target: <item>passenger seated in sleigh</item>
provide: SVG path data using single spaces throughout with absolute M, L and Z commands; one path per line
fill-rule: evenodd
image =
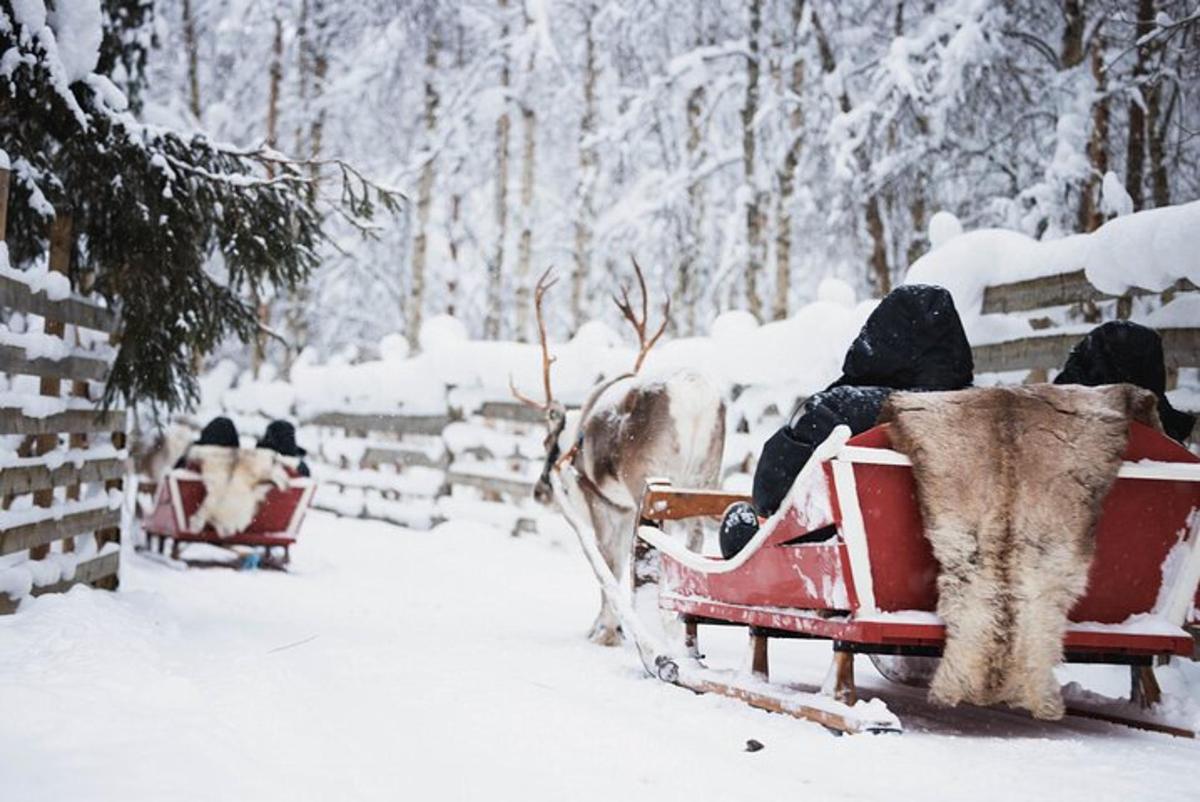
M 847 426 L 854 436 L 874 427 L 887 398 L 897 390 L 922 392 L 966 389 L 973 384 L 973 361 L 970 347 L 949 291 L 937 286 L 907 285 L 896 289 L 879 303 L 848 350 L 840 379 L 799 405 L 789 422 L 773 435 L 763 447 L 755 473 L 751 503 L 741 502 L 732 505 L 724 516 L 720 533 L 720 549 L 726 560 L 734 556 L 755 536 L 761 519 L 769 517 L 779 509 L 801 469 L 837 426 Z M 1074 347 L 1055 383 L 1094 386 L 1127 382 L 1155 393 L 1163 432 L 1181 443 L 1189 436 L 1195 417 L 1173 409 L 1165 395 L 1165 371 L 1161 339 L 1154 330 L 1126 321 L 1114 321 L 1097 326 Z
M 254 448 L 242 448 L 236 426 L 228 417 L 216 417 L 205 426 L 198 439 L 179 460 L 175 467 L 190 469 L 199 474 L 205 490 L 204 500 L 186 523 L 190 532 L 199 533 L 209 526 L 222 538 L 234 537 L 249 527 L 272 488 L 286 489 L 291 478 L 309 476 L 309 470 L 303 459 L 307 452 L 296 444 L 294 426 L 280 419 L 272 422 Z

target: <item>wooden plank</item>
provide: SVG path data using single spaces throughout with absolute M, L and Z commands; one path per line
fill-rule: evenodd
M 416 449 L 392 448 L 380 446 L 374 446 L 366 448 L 360 461 L 360 467 L 366 469 L 374 469 L 384 465 L 392 465 L 400 467 L 427 467 L 443 469 L 449 464 L 450 456 L 448 452 L 444 452 L 441 456 L 435 459 L 426 452 Z
M 73 433 L 68 436 L 68 449 L 82 451 L 87 449 L 89 437 L 85 434 Z M 68 501 L 76 501 L 80 500 L 83 486 L 81 481 L 77 480 L 69 485 L 66 490 L 66 497 Z M 88 398 L 88 383 L 84 381 L 72 381 L 71 397 Z M 74 551 L 74 539 L 66 539 L 62 545 L 63 551 Z M 79 328 L 74 330 L 76 342 L 79 343 Z
M 544 423 L 546 419 L 543 411 L 515 402 L 486 401 L 482 404 L 479 413 L 481 417 L 499 420 L 527 423 Z
M 1099 291 L 1087 279 L 1083 269 L 1071 272 L 1058 274 L 993 286 L 985 288 L 981 313 L 988 314 L 1025 312 L 1059 306 L 1160 294 L 1198 291 L 1196 285 L 1186 279 L 1182 279 L 1164 291 L 1153 291 L 1135 286 L 1119 297 Z
M 121 519 L 119 515 L 116 520 L 107 526 L 97 528 L 95 535 L 97 546 L 101 547 L 108 542 L 120 542 L 123 534 L 121 528 Z M 123 427 L 119 430 L 112 432 L 111 437 L 112 445 L 119 450 L 127 449 L 126 434 Z M 124 490 L 124 477 L 109 478 L 105 483 L 106 492 L 116 490 L 120 492 Z M 112 590 L 116 589 L 116 579 L 107 587 Z
M 1200 328 L 1164 328 L 1158 330 L 1163 340 L 1164 360 L 1167 370 L 1189 367 L 1200 367 Z
M 72 355 L 59 360 L 43 358 L 27 359 L 24 349 L 14 346 L 0 345 L 0 373 L 17 374 L 69 380 L 82 380 L 105 381 L 109 368 L 107 361 L 99 358 Z
M 89 533 L 98 529 L 119 526 L 121 514 L 120 509 L 99 509 L 67 515 L 58 520 L 45 520 L 0 531 L 0 555 L 36 548 L 66 537 Z
M 7 217 L 10 179 L 10 171 L 7 169 L 0 169 L 0 241 L 6 240 Z
M 450 422 L 450 417 L 446 415 L 402 415 L 325 412 L 303 421 L 303 425 L 337 428 L 353 431 L 372 432 L 395 434 L 439 434 Z
M 125 410 L 94 411 L 86 410 L 70 410 L 40 418 L 26 417 L 20 408 L 8 407 L 0 407 L 0 435 L 5 434 L 35 435 L 69 433 L 105 433 L 119 430 L 123 432 L 125 425 Z
M 978 346 L 972 349 L 976 373 L 982 373 L 1040 369 L 1061 369 L 1070 351 L 1084 335 L 1063 333 L 1045 336 L 1032 337 Z M 1168 369 L 1200 366 L 1200 328 L 1166 328 L 1158 330 L 1163 340 L 1165 362 Z
M 515 496 L 521 496 L 532 495 L 534 483 L 524 480 L 480 475 L 461 472 L 447 472 L 445 482 L 449 485 L 455 485 L 473 487 L 483 490 Z
M 96 482 L 123 477 L 125 469 L 124 461 L 114 458 L 86 461 L 79 469 L 71 462 L 52 469 L 42 465 L 21 466 L 4 468 L 0 473 L 0 495 L 19 495 L 49 488 L 66 486 L 81 482 Z
M 48 261 L 49 271 L 65 276 L 68 271 L 72 253 L 73 241 L 72 237 L 73 219 L 71 215 L 59 212 L 51 222 Z M 55 433 L 43 433 L 35 437 L 34 455 L 39 456 L 46 455 L 58 447 L 59 436 Z M 61 395 L 61 380 L 53 376 L 41 376 L 40 381 L 40 395 L 56 398 Z M 64 337 L 66 323 L 62 320 L 47 316 L 43 323 L 44 335 L 60 339 Z M 35 491 L 33 495 L 34 506 L 48 508 L 54 505 L 54 492 L 52 488 Z M 33 560 L 43 559 L 48 553 L 48 544 L 31 548 L 29 557 Z
M 744 494 L 710 490 L 678 489 L 667 486 L 657 485 L 649 488 L 643 497 L 641 518 L 658 521 L 683 519 L 698 516 L 721 516 L 729 505 L 738 502 L 750 502 L 750 497 Z
M 96 584 L 118 576 L 120 553 L 115 551 L 77 564 L 74 578 L 45 586 L 35 586 L 30 593 L 34 597 L 52 593 L 64 592 L 74 586 L 81 584 Z M 10 614 L 16 611 L 20 601 L 5 594 L 0 594 L 0 614 Z
M 58 320 L 85 328 L 111 333 L 116 327 L 116 316 L 111 310 L 78 298 L 69 298 L 61 300 L 49 300 L 44 293 L 34 293 L 27 284 L 7 276 L 0 276 L 0 306 Z

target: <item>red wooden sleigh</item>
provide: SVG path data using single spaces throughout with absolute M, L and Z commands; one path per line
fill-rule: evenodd
M 237 546 L 263 549 L 257 564 L 263 567 L 283 568 L 290 560 L 290 546 L 294 544 L 316 488 L 315 480 L 290 473 L 287 488 L 272 487 L 262 502 L 251 524 L 243 531 L 222 539 L 210 525 L 197 532 L 189 529 L 189 522 L 205 497 L 205 489 L 199 473 L 187 468 L 170 470 L 157 489 L 154 509 L 143 523 L 148 549 L 154 549 L 157 537 L 157 552 L 163 553 L 167 541 L 171 541 L 171 558 L 178 560 L 183 546 L 190 543 L 203 543 L 231 550 Z M 187 562 L 194 565 L 228 565 L 236 567 L 245 564 L 244 560 L 231 563 L 192 560 Z M 283 559 L 275 559 L 275 548 L 279 548 Z
M 854 653 L 934 657 L 941 653 L 945 630 L 935 614 L 937 565 L 923 532 L 910 463 L 904 455 L 890 449 L 887 426 L 879 426 L 842 444 L 830 443 L 823 459 L 815 457 L 797 479 L 785 503 L 741 553 L 728 560 L 697 555 L 656 528 L 662 521 L 721 514 L 728 504 L 745 497 L 716 492 L 676 489 L 665 483 L 650 483 L 643 499 L 638 547 L 659 552 L 660 606 L 683 617 L 692 654 L 699 624 L 743 625 L 750 628 L 755 673 L 767 677 L 767 640 L 782 637 L 827 639 L 833 642 L 836 666 L 834 696 L 852 706 L 856 698 L 853 675 Z M 1132 425 L 1124 464 L 1102 510 L 1087 593 L 1072 612 L 1063 647 L 1068 661 L 1133 665 L 1133 698 L 1149 707 L 1159 694 L 1151 666 L 1156 657 L 1193 654 L 1194 641 L 1183 626 L 1194 619 L 1200 598 L 1200 460 L 1178 444 L 1141 424 Z M 728 694 L 756 703 L 741 692 Z

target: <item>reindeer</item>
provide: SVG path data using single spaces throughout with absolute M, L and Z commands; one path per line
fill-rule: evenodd
M 543 403 L 522 395 L 510 378 L 510 389 L 517 400 L 544 413 L 546 426 L 545 459 L 533 496 L 544 505 L 553 502 L 590 522 L 602 557 L 624 586 L 632 583 L 632 541 L 642 495 L 649 478 L 665 478 L 684 487 L 714 486 L 719 478 L 725 431 L 724 400 L 712 385 L 695 371 L 680 371 L 660 381 L 639 381 L 637 375 L 649 352 L 665 331 L 670 307 L 668 299 L 663 308 L 663 322 L 651 336 L 647 334 L 648 298 L 644 276 L 635 259 L 634 267 L 641 294 L 641 315 L 635 314 L 628 285 L 621 286 L 621 296 L 612 298 L 637 335 L 639 348 L 632 371 L 601 382 L 591 390 L 578 413 L 567 414 L 565 407 L 552 396 L 550 367 L 556 358 L 550 355 L 543 312 L 545 294 L 556 282 L 548 269 L 536 284 L 534 303 L 542 356 Z M 601 607 L 588 638 L 607 647 L 621 642 L 621 632 L 612 602 L 602 595 Z M 572 467 L 585 509 L 556 493 L 551 477 L 566 466 Z M 699 530 L 693 530 L 691 540 L 699 538 Z

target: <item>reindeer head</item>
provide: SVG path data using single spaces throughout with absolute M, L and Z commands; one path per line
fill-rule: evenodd
M 552 267 L 540 276 L 535 289 L 534 298 L 536 317 L 542 353 L 542 369 L 545 400 L 540 403 L 520 393 L 510 375 L 510 390 L 515 398 L 527 406 L 539 410 L 544 414 L 547 430 L 544 444 L 546 456 L 541 474 L 534 488 L 534 498 L 545 505 L 551 502 L 553 493 L 550 479 L 551 471 L 556 468 L 562 453 L 560 438 L 565 427 L 566 419 L 565 406 L 553 399 L 550 376 L 550 368 L 555 359 L 549 352 L 543 309 L 543 301 L 546 292 L 557 282 L 557 278 L 551 278 Z
M 537 402 L 518 391 L 510 375 L 510 390 L 515 398 L 528 406 L 544 413 L 547 430 L 544 442 L 545 456 L 542 470 L 534 489 L 534 498 L 541 503 L 549 504 L 553 497 L 551 473 L 573 458 L 579 444 L 574 442 L 564 449 L 562 439 L 567 419 L 565 407 L 553 399 L 550 377 L 550 366 L 556 359 L 550 355 L 542 306 L 545 294 L 558 280 L 550 278 L 551 268 L 539 278 L 534 295 L 535 310 L 542 353 L 543 382 L 545 402 Z M 653 334 L 647 338 L 648 297 L 644 276 L 637 262 L 632 260 L 641 296 L 641 316 L 637 315 L 630 300 L 628 285 L 622 285 L 620 299 L 613 295 L 613 301 L 634 329 L 639 341 L 639 350 L 632 373 L 636 374 L 641 367 L 648 352 L 663 335 L 669 318 L 670 303 L 668 298 L 663 309 L 663 322 Z

